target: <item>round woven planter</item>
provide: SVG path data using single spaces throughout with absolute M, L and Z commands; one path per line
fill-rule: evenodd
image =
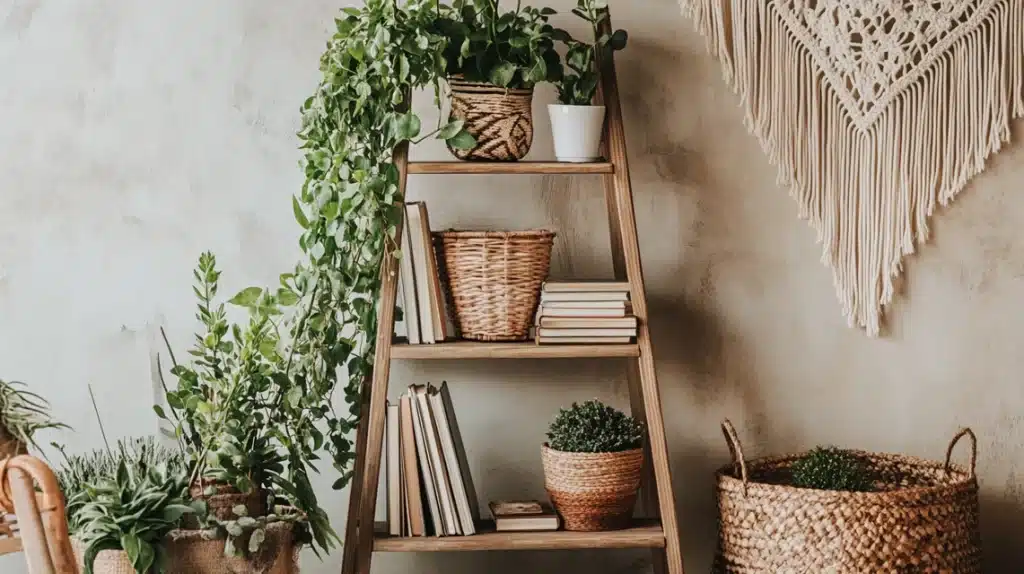
M 541 286 L 548 276 L 554 232 L 538 230 L 519 232 L 448 231 L 435 234 L 440 242 L 449 294 L 454 312 L 454 321 L 463 338 L 484 341 L 519 341 L 527 339 L 538 305 Z
M 546 489 L 554 506 L 563 519 L 564 529 L 572 531 L 603 531 L 627 528 L 631 521 L 640 484 L 643 461 L 643 448 L 613 453 L 571 453 L 553 450 L 545 444 L 542 449 L 542 456 Z
M 489 84 L 453 79 L 448 80 L 451 90 L 451 119 L 462 119 L 465 123 L 464 128 L 477 139 L 477 146 L 466 151 L 448 146 L 451 153 L 461 160 L 484 161 L 516 161 L 526 156 L 532 144 L 533 136 L 533 124 L 532 109 L 533 89 L 510 89 Z
M 713 572 L 721 574 L 770 574 L 786 572 L 844 574 L 884 573 L 917 573 L 976 574 L 982 573 L 978 488 L 975 476 L 976 438 L 968 428 L 963 430 L 950 442 L 944 463 L 897 455 L 853 451 L 865 464 L 874 479 L 875 492 L 854 492 L 813 490 L 789 486 L 791 465 L 800 455 L 744 461 L 741 445 L 731 424 L 726 420 L 722 426 L 736 462 L 716 473 L 720 524 L 718 552 Z M 970 470 L 950 464 L 951 451 L 962 436 L 969 436 L 972 448 Z
M 127 553 L 122 550 L 106 550 L 99 552 L 93 564 L 93 574 L 136 574 L 135 569 L 128 557 Z M 83 559 L 86 547 L 76 539 L 72 538 L 72 547 L 76 560 L 80 572 L 84 572 L 84 561 Z

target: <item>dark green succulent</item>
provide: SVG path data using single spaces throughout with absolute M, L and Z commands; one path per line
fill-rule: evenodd
M 581 404 L 575 403 L 568 409 L 561 409 L 547 433 L 550 448 L 564 452 L 589 453 L 602 453 L 619 452 L 638 448 L 643 445 L 644 429 L 642 423 L 620 411 L 595 400 L 591 400 Z
M 870 473 L 863 460 L 852 452 L 834 447 L 823 447 L 819 446 L 802 457 L 791 465 L 792 483 L 796 487 L 823 490 L 866 492 L 874 490 Z

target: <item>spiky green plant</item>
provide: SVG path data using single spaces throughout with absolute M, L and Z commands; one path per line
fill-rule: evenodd
M 34 440 L 35 433 L 47 429 L 68 428 L 67 426 L 54 420 L 50 413 L 50 405 L 44 398 L 28 390 L 25 384 L 17 381 L 8 382 L 0 379 L 0 447 L 12 440 L 16 441 L 22 445 L 38 447 Z
M 642 423 L 620 411 L 595 400 L 591 400 L 582 404 L 574 403 L 569 409 L 561 409 L 547 433 L 550 448 L 564 452 L 589 453 L 604 453 L 624 451 L 640 447 L 643 443 L 644 429 Z
M 819 446 L 802 457 L 791 465 L 792 484 L 797 487 L 822 490 L 868 492 L 873 490 L 870 472 L 862 459 L 850 451 L 832 447 L 823 447 Z

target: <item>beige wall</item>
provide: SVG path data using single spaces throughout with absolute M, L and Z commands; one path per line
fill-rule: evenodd
M 889 336 L 874 341 L 846 326 L 809 226 L 797 220 L 795 204 L 774 183 L 774 171 L 744 128 L 736 100 L 673 0 L 613 1 L 613 13 L 633 37 L 620 62 L 637 209 L 688 571 L 707 571 L 716 533 L 711 472 L 728 459 L 717 424 L 726 415 L 737 423 L 751 455 L 786 452 L 822 443 L 939 457 L 958 426 L 971 424 L 979 435 L 984 533 L 990 572 L 1013 572 L 1024 568 L 1021 468 L 1024 396 L 1019 333 L 1024 332 L 1024 305 L 1019 301 L 1024 270 L 1024 146 L 1011 145 L 933 225 L 934 241 L 909 260 L 903 294 L 888 313 Z M 53 437 L 79 449 L 102 444 L 88 404 L 87 383 L 97 391 L 109 435 L 151 433 L 152 369 L 157 327 L 164 325 L 181 348 L 194 328 L 189 271 L 201 249 L 215 250 L 225 271 L 225 293 L 255 282 L 269 283 L 297 257 L 288 197 L 301 185 L 295 136 L 299 105 L 315 86 L 317 60 L 340 2 L 259 0 L 0 0 L 0 376 L 29 380 L 77 431 Z M 547 421 L 565 403 L 594 396 L 625 406 L 625 390 L 615 362 L 404 364 L 395 372 L 395 387 L 422 380 L 451 380 L 482 499 L 542 496 L 538 447 Z M 560 276 L 598 277 L 609 273 L 605 219 L 599 180 L 550 178 L 416 179 L 409 193 L 429 201 L 435 226 L 518 228 L 549 225 L 560 231 L 553 271 Z M 376 572 L 643 572 L 646 553 L 613 552 L 439 556 L 384 556 Z M 538 127 L 533 158 L 551 156 L 544 106 L 553 96 L 547 88 L 537 97 Z M 323 498 L 340 525 L 347 499 L 324 488 Z M 307 572 L 337 572 L 336 555 L 321 565 L 310 556 Z M 415 151 L 419 157 L 445 157 L 437 146 Z M 21 572 L 9 559 L 0 571 Z

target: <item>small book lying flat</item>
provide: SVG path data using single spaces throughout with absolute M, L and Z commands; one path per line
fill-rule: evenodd
M 541 299 L 542 303 L 553 302 L 578 302 L 601 301 L 609 301 L 624 302 L 629 300 L 629 293 L 624 291 L 598 292 L 591 292 L 542 292 Z
M 560 523 L 559 517 L 549 505 L 535 501 L 519 502 L 512 502 L 496 501 L 489 504 L 490 509 L 495 521 L 496 531 L 500 532 L 519 531 L 551 531 L 558 530 Z
M 542 290 L 546 292 L 616 292 L 614 291 L 628 292 L 630 289 L 629 283 L 624 281 L 582 281 L 566 282 L 550 281 L 544 283 Z
M 551 328 L 541 327 L 539 330 L 539 336 L 548 338 L 567 337 L 631 337 L 636 336 L 637 331 L 635 327 L 631 328 Z
M 559 318 L 547 316 L 541 316 L 540 321 L 540 327 L 544 328 L 581 329 L 636 329 L 637 325 L 636 317 L 632 316 L 615 318 L 578 317 L 576 318 Z
M 628 344 L 632 342 L 632 337 L 595 337 L 589 336 L 567 337 L 547 337 L 542 335 L 536 338 L 537 344 Z

